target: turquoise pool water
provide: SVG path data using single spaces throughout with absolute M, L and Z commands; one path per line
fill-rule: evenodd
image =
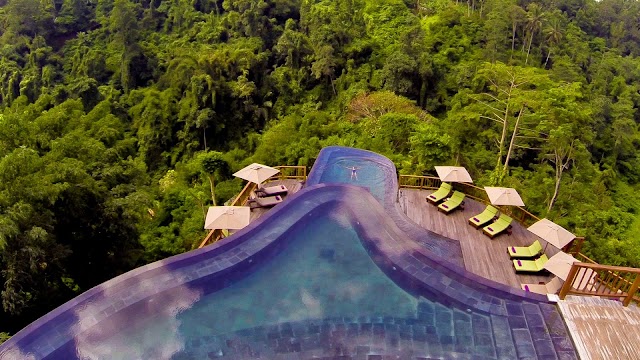
M 219 343 L 205 340 L 218 336 L 226 336 L 246 330 L 285 323 L 294 323 L 312 319 L 320 320 L 328 318 L 395 317 L 416 318 L 418 299 L 400 288 L 384 274 L 372 260 L 345 215 L 336 210 L 331 215 L 319 218 L 287 239 L 288 245 L 278 254 L 260 266 L 258 270 L 239 281 L 219 291 L 205 295 L 188 307 L 167 312 L 158 312 L 134 326 L 126 327 L 110 338 L 99 338 L 97 343 L 84 342 L 85 355 L 91 347 L 105 349 L 104 358 L 114 359 L 153 358 L 169 358 L 179 353 L 188 353 L 191 358 L 206 359 L 209 353 L 223 350 Z M 193 298 L 193 293 L 201 293 L 201 289 L 188 289 L 180 288 L 171 299 L 179 297 L 181 292 L 189 291 L 187 298 Z M 118 349 L 117 353 L 111 351 L 106 349 Z
M 181 333 L 190 336 L 199 336 L 203 333 L 217 335 L 259 326 L 312 319 L 320 319 L 338 317 L 355 317 L 368 315 L 387 316 L 411 316 L 415 314 L 417 303 L 415 298 L 401 289 L 378 268 L 366 251 L 354 230 L 349 227 L 341 214 L 320 218 L 294 235 L 286 248 L 248 277 L 224 289 L 203 298 L 177 317 L 184 324 L 180 328 Z M 386 294 L 382 298 L 371 294 Z
M 385 172 L 381 171 L 382 164 L 373 160 L 351 157 L 339 157 L 325 167 L 319 182 L 322 183 L 342 183 L 360 186 L 368 189 L 380 203 L 384 203 L 386 193 L 386 189 L 385 185 L 387 181 Z

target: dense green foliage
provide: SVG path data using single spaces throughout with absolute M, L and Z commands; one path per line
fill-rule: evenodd
M 322 146 L 341 145 L 371 149 L 392 158 L 402 174 L 432 173 L 433 165 L 457 163 L 468 167 L 479 184 L 514 185 L 524 196 L 528 209 L 588 237 L 586 252 L 599 262 L 640 267 L 640 168 L 638 127 L 640 95 L 640 2 L 619 0 L 540 1 L 492 0 L 474 2 L 373 0 L 0 0 L 0 276 L 1 290 L 0 331 L 13 332 L 84 290 L 137 266 L 191 249 L 201 238 L 205 207 L 230 199 L 243 185 L 229 174 L 253 161 L 274 165 L 311 165 Z

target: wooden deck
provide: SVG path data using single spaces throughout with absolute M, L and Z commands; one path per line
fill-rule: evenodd
M 283 201 L 287 201 L 287 196 L 295 193 L 302 189 L 303 183 L 298 180 L 285 179 L 283 180 L 277 180 L 268 182 L 269 186 L 285 185 L 289 191 L 286 197 L 285 195 Z M 255 208 L 251 210 L 251 216 L 250 220 L 251 222 L 257 219 L 264 214 L 270 210 L 270 208 Z
M 625 308 L 618 302 L 595 297 L 579 296 L 568 296 L 566 301 L 562 301 L 558 303 L 560 309 L 581 359 L 585 360 L 616 359 L 637 359 L 640 355 L 640 310 L 635 304 Z
M 481 229 L 477 230 L 468 223 L 468 219 L 484 210 L 485 205 L 470 199 L 465 199 L 465 209 L 455 211 L 448 215 L 437 211 L 437 207 L 427 202 L 425 197 L 433 191 L 401 188 L 398 199 L 400 206 L 407 216 L 418 224 L 437 233 L 460 242 L 466 270 L 481 276 L 512 287 L 521 288 L 520 283 L 531 283 L 535 284 L 548 281 L 552 278 L 549 274 L 533 275 L 524 275 L 516 274 L 507 251 L 507 246 L 527 246 L 539 239 L 544 248 L 546 241 L 540 239 L 514 220 L 511 235 L 501 234 L 492 239 L 482 233 Z M 550 257 L 560 250 L 549 244 L 545 252 Z

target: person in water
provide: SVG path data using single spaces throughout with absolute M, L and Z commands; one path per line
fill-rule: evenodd
M 358 168 L 354 166 L 350 167 L 346 167 L 350 170 L 351 170 L 351 175 L 350 179 L 353 180 L 358 180 L 357 173 Z

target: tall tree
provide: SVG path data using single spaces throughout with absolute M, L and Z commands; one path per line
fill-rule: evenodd
M 531 3 L 527 6 L 526 21 L 526 30 L 529 36 L 529 42 L 527 48 L 527 54 L 525 62 L 525 66 L 528 62 L 529 56 L 534 36 L 541 30 L 543 23 L 544 19 L 546 15 L 541 6 L 536 3 Z

